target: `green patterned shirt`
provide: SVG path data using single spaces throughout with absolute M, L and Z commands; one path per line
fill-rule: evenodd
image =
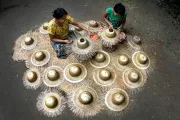
M 107 8 L 106 11 L 108 14 L 107 18 L 110 23 L 112 24 L 114 29 L 117 29 L 119 26 L 120 28 L 120 26 L 126 18 L 127 15 L 126 12 L 124 16 L 120 15 L 121 16 L 116 16 L 113 11 L 113 8 Z

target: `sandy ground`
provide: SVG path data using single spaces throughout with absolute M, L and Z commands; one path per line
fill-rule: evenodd
M 179 27 L 176 23 L 173 18 L 156 5 L 156 0 L 124 0 L 124 2 L 127 7 L 128 15 L 126 27 L 130 30 L 129 34 L 140 36 L 144 44 L 144 50 L 155 62 L 153 66 L 154 70 L 149 76 L 147 84 L 142 91 L 134 94 L 131 97 L 133 103 L 125 113 L 124 115 L 114 117 L 103 113 L 91 119 L 96 120 L 120 120 L 118 119 L 127 120 L 179 120 L 180 106 L 179 102 L 180 100 L 180 88 L 179 90 L 180 82 L 180 32 Z M 0 58 L 0 99 L 0 120 L 48 120 L 50 119 L 40 114 L 36 108 L 36 98 L 40 91 L 31 91 L 24 88 L 22 81 L 23 72 L 26 70 L 24 62 L 14 62 L 12 59 L 13 46 L 16 39 L 21 35 L 45 22 L 50 20 L 52 11 L 53 10 L 58 7 L 63 7 L 75 18 L 80 21 L 91 20 L 89 19 L 102 20 L 102 16 L 106 8 L 112 6 L 120 0 L 50 0 L 16 0 L 10 1 L 1 0 L 0 3 Z M 56 120 L 60 119 L 67 120 L 77 120 L 81 118 L 75 117 L 67 108 L 62 115 L 53 119 Z

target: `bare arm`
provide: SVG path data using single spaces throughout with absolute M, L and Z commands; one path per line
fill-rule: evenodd
M 118 26 L 118 30 L 119 30 L 124 27 L 124 26 L 126 22 L 126 18 L 125 18 L 120 26 L 119 28 Z
M 112 25 L 107 19 L 108 13 L 106 11 L 104 14 L 104 19 L 107 24 L 111 27 L 112 27 Z
M 92 34 L 87 28 L 78 22 L 75 21 L 72 23 L 71 24 L 80 28 L 88 32 L 88 35 L 91 36 Z
M 122 25 L 121 25 L 123 28 L 126 22 L 126 17 L 123 21 Z
M 90 31 L 84 26 L 78 22 L 75 21 L 71 24 L 78 27 L 88 32 Z
M 55 38 L 54 35 L 49 34 L 50 40 L 54 41 L 52 42 L 63 43 L 70 43 L 70 41 L 68 40 L 63 40 Z

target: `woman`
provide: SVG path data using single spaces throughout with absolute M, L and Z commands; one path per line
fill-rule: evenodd
M 65 45 L 67 44 L 71 44 L 73 41 L 69 39 L 68 40 L 68 36 L 71 36 L 72 32 L 69 31 L 69 24 L 75 25 L 76 26 L 88 32 L 89 35 L 91 35 L 91 32 L 85 27 L 79 23 L 74 20 L 74 18 L 73 18 L 69 15 L 68 14 L 65 9 L 61 8 L 56 8 L 58 9 L 54 10 L 53 15 L 54 19 L 49 22 L 48 27 L 48 31 L 51 42 L 52 45 L 57 54 L 57 57 L 64 59 L 68 58 L 67 57 L 67 55 L 65 51 Z

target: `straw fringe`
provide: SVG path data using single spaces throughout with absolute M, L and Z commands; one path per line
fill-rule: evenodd
M 81 82 L 77 83 L 71 83 L 66 80 L 64 76 L 64 81 L 61 85 L 61 87 L 60 85 L 61 89 L 67 93 L 74 91 L 76 89 L 85 85 L 92 85 L 93 84 L 92 73 L 94 69 L 92 69 L 91 64 L 90 66 L 89 62 L 84 61 L 84 62 L 79 63 L 81 62 L 71 62 L 74 63 L 78 63 L 82 64 L 85 68 L 89 68 L 87 70 L 88 75 L 87 73 L 86 79 L 85 77 Z
M 43 69 L 47 68 L 47 67 L 52 65 L 52 60 L 54 56 L 55 58 L 55 53 L 53 49 L 51 48 L 38 47 L 40 48 L 35 50 L 31 53 L 31 55 L 35 52 L 41 50 L 47 50 L 50 54 L 50 59 L 48 63 L 42 66 L 41 66 L 37 68 Z M 31 56 L 29 59 L 25 61 L 26 63 L 26 67 L 28 68 L 35 67 L 35 65 L 33 65 L 31 61 Z
M 134 94 L 135 93 L 142 91 L 143 87 L 145 86 L 146 83 L 147 83 L 147 78 L 148 78 L 147 75 L 146 71 L 143 71 L 143 70 L 138 70 L 139 72 L 141 72 L 143 78 L 141 84 L 137 87 L 136 88 L 130 87 L 130 86 L 127 86 L 127 89 L 129 89 L 128 91 L 129 91 Z M 131 68 L 130 68 L 131 69 Z M 124 79 L 124 78 L 123 78 Z M 124 80 L 123 81 L 124 81 Z M 124 83 L 125 84 L 125 83 Z
M 47 90 L 46 90 L 42 92 L 41 93 L 37 98 L 37 102 L 36 107 L 37 105 L 38 110 L 46 116 L 49 117 L 55 117 L 62 114 L 62 112 L 66 106 L 65 98 L 62 96 L 60 92 L 54 89 L 49 90 L 51 89 Z M 54 110 L 49 110 L 44 107 L 44 98 L 48 95 L 55 95 L 59 97 L 60 97 L 61 101 L 60 100 L 61 104 L 57 110 L 57 108 L 53 111 Z
M 74 91 L 69 94 L 68 95 L 68 106 L 70 109 L 75 115 L 80 117 L 81 118 L 85 118 L 92 117 L 96 115 L 102 111 L 103 110 L 104 110 L 103 104 L 101 103 L 103 103 L 101 93 L 98 92 L 100 91 L 94 90 L 96 91 L 98 96 L 97 95 L 97 100 L 95 104 L 88 109 L 83 109 L 76 107 L 76 105 L 74 103 Z M 85 87 L 89 87 L 91 86 L 87 86 Z
M 142 44 L 139 45 L 134 42 L 133 40 L 133 36 L 132 35 L 128 35 L 127 37 L 128 41 L 127 39 L 127 44 L 129 47 L 130 48 L 137 50 L 141 50 Z
M 26 89 L 35 90 L 39 88 L 42 84 L 42 74 L 43 72 L 42 71 L 37 69 L 38 68 L 33 67 L 35 68 L 30 68 L 33 70 L 38 70 L 38 74 L 37 72 L 39 78 L 37 79 L 39 80 L 34 83 L 30 83 L 26 78 L 26 74 L 30 69 L 26 70 L 23 76 L 23 83 Z
M 93 82 L 94 85 L 92 86 L 97 86 L 93 88 L 98 88 L 99 89 L 104 93 L 105 93 L 112 88 L 121 88 L 126 89 L 125 83 L 124 85 L 121 75 L 123 74 L 120 72 L 116 71 L 115 67 L 109 65 L 108 67 L 104 67 L 110 69 L 112 71 L 113 70 L 115 75 L 114 78 L 115 76 L 114 81 L 111 85 L 105 86 L 100 85 L 95 82 L 95 78 L 92 79 L 94 79 Z M 97 71 L 93 71 L 93 74 L 97 74 L 98 73 L 94 73 Z M 92 76 L 95 77 L 95 75 Z
M 119 41 L 118 40 L 116 41 L 107 42 L 107 41 L 102 38 L 101 37 L 103 44 L 104 45 L 108 47 L 112 47 L 112 46 L 117 44 Z
M 92 48 L 88 50 L 89 51 L 83 49 L 80 53 L 79 49 L 76 44 L 76 41 L 70 46 L 66 46 L 66 54 L 70 54 L 78 61 L 82 61 L 91 59 L 96 53 L 100 48 L 99 49 L 99 45 L 98 42 L 94 41 L 92 41 L 88 38 L 90 37 L 86 35 L 87 36 L 81 36 L 77 37 L 77 39 L 75 40 L 77 40 L 83 37 L 84 38 L 88 40 L 88 41 L 92 46 Z
M 61 90 L 60 87 L 63 82 L 64 82 L 63 71 L 59 71 L 62 73 L 60 73 L 61 81 L 62 82 L 58 83 L 60 85 L 50 86 L 46 85 L 44 79 L 45 81 L 47 73 L 44 72 L 48 69 L 45 69 L 43 72 L 42 78 L 43 80 L 43 84 L 41 86 L 42 91 L 43 90 L 50 89 Z M 54 65 L 49 66 L 52 67 L 57 67 L 61 69 L 61 67 Z

